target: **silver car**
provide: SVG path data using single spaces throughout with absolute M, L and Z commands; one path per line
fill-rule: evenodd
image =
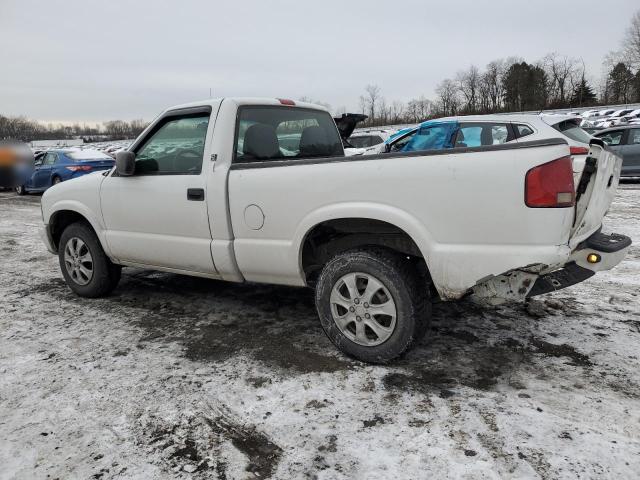
M 640 177 L 640 125 L 628 125 L 615 127 L 603 130 L 595 134 L 595 136 L 602 139 L 609 147 L 612 150 L 623 159 L 623 163 L 621 177 Z

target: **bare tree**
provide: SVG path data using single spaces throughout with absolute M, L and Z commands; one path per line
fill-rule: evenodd
M 486 71 L 483 76 L 482 80 L 483 90 L 483 94 L 486 95 L 486 110 L 496 112 L 501 108 L 503 96 L 504 96 L 503 83 L 503 78 L 505 70 L 505 61 L 500 59 L 490 62 L 486 67 Z
M 631 23 L 626 32 L 624 40 L 624 52 L 626 63 L 637 69 L 640 69 L 640 10 L 634 14 L 631 20 Z
M 436 92 L 438 99 L 439 109 L 444 116 L 453 115 L 457 112 L 459 105 L 458 88 L 455 82 L 450 79 L 444 79 L 436 88 Z
M 373 122 L 375 120 L 377 111 L 376 107 L 378 102 L 380 98 L 380 88 L 376 85 L 368 85 L 365 89 L 366 95 L 365 99 L 368 109 L 370 122 Z
M 390 110 L 390 119 L 393 124 L 400 123 L 405 115 L 405 109 L 403 103 L 394 99 L 389 108 Z
M 481 76 L 477 67 L 472 65 L 467 71 L 458 72 L 456 79 L 459 91 L 462 93 L 465 101 L 465 110 L 470 113 L 475 113 L 477 109 L 478 95 L 480 88 Z
M 550 94 L 552 101 L 562 106 L 566 105 L 568 94 L 572 90 L 571 80 L 576 74 L 578 67 L 578 60 L 560 55 L 554 52 L 546 56 L 543 60 L 543 64 L 551 83 Z

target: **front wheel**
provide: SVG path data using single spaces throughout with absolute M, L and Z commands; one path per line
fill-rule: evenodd
M 26 191 L 24 185 L 19 185 L 15 187 L 15 190 L 18 195 L 22 195 L 21 196 L 26 194 Z
M 64 231 L 61 236 L 58 249 L 59 262 L 65 280 L 68 286 L 79 296 L 92 298 L 106 296 L 116 287 L 120 279 L 121 267 L 112 263 L 106 255 L 93 229 L 87 224 L 83 222 L 70 224 Z
M 401 355 L 425 335 L 431 311 L 427 286 L 421 281 L 413 263 L 404 256 L 382 249 L 373 248 L 350 251 L 336 256 L 325 265 L 316 285 L 316 305 L 323 329 L 331 341 L 345 354 L 366 362 L 385 363 Z

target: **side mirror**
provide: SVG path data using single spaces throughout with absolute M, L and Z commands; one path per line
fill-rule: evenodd
M 116 171 L 119 176 L 130 176 L 134 174 L 135 168 L 135 160 L 136 156 L 135 153 L 128 151 L 121 151 L 116 153 Z

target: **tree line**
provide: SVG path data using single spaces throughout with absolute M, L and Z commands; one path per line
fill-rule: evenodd
M 0 139 L 13 139 L 28 142 L 34 140 L 50 140 L 82 138 L 87 142 L 96 141 L 129 139 L 137 137 L 146 127 L 148 123 L 141 119 L 129 121 L 115 120 L 104 122 L 99 126 L 81 125 L 77 123 L 72 125 L 56 124 L 50 123 L 46 124 L 20 116 L 12 117 L 0 115 Z
M 597 84 L 591 79 L 581 58 L 574 58 L 552 52 L 536 62 L 529 63 L 518 57 L 493 60 L 482 70 L 473 65 L 457 73 L 455 77 L 442 80 L 435 89 L 435 97 L 432 101 L 423 96 L 404 102 L 386 100 L 378 85 L 368 85 L 359 99 L 360 112 L 369 116 L 363 126 L 376 126 L 418 122 L 425 119 L 455 115 L 532 111 L 549 109 L 578 108 L 614 104 L 640 103 L 640 10 L 632 18 L 623 40 L 621 50 L 610 53 L 603 62 L 604 73 Z

